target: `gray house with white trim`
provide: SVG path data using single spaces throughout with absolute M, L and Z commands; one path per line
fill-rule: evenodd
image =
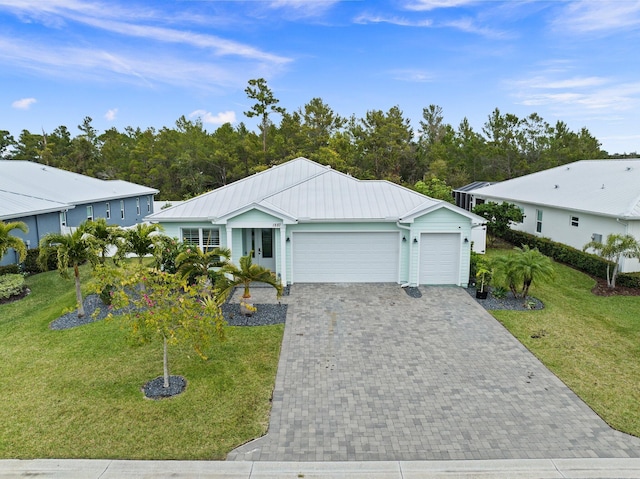
M 23 238 L 28 248 L 36 248 L 41 238 L 48 233 L 65 233 L 88 219 L 105 218 L 110 225 L 130 226 L 143 221 L 144 216 L 153 213 L 153 200 L 158 190 L 120 180 L 112 180 L 106 181 L 28 161 L 8 160 L 0 160 L 0 221 L 8 222 L 21 221 L 27 224 L 29 231 L 26 235 L 19 231 L 15 232 L 16 236 Z M 0 264 L 11 264 L 17 261 L 15 252 L 11 250 L 0 260 Z
M 284 284 L 324 282 L 390 282 L 409 285 L 426 284 L 466 285 L 468 281 L 472 229 L 482 227 L 484 220 L 476 215 L 443 201 L 433 199 L 388 181 L 360 180 L 304 158 L 298 158 L 235 182 L 146 217 L 147 221 L 161 224 L 167 234 L 206 250 L 219 246 L 231 248 L 233 262 L 237 263 L 240 257 L 253 251 L 254 261 L 269 268 L 279 276 Z
M 583 160 L 549 169 L 473 190 L 474 204 L 481 202 L 512 203 L 520 207 L 525 217 L 523 223 L 514 224 L 512 228 L 568 245 L 579 249 L 592 240 L 606 241 L 608 234 L 630 234 L 640 241 L 640 159 L 619 160 Z M 622 258 L 620 265 L 620 272 L 640 271 L 640 262 L 633 258 Z

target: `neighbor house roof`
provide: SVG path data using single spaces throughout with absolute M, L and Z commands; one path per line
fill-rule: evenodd
M 512 202 L 521 202 L 554 207 L 575 211 L 587 212 L 624 219 L 640 219 L 640 159 L 627 159 L 625 160 L 583 160 L 498 183 L 474 191 L 475 197 L 484 197 L 497 198 Z
M 304 158 L 297 158 L 207 193 L 178 205 L 147 216 L 147 220 L 156 222 L 189 221 L 193 220 L 223 222 L 228 218 L 254 207 L 300 222 L 327 221 L 399 221 L 406 215 L 418 209 L 426 210 L 443 204 L 441 200 L 436 200 L 388 181 L 360 180 Z M 461 210 L 460 212 L 480 221 L 484 220 Z
M 110 200 L 139 195 L 155 195 L 158 190 L 120 180 L 110 180 L 106 181 L 28 161 L 10 160 L 0 160 L 0 219 L 9 219 L 73 208 L 75 205 Z

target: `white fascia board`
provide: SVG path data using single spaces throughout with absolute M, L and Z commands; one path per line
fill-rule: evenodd
M 399 223 L 413 223 L 416 218 L 443 208 L 470 219 L 475 224 L 482 224 L 487 223 L 485 219 L 475 214 L 444 201 L 441 201 L 440 203 L 416 210 L 411 211 L 408 215 L 399 219 Z
M 281 219 L 284 224 L 296 224 L 298 220 L 278 208 L 271 206 L 266 206 L 260 203 L 251 203 L 228 213 L 218 218 L 210 218 L 208 219 L 216 224 L 226 224 L 228 220 L 254 209 L 264 213 Z

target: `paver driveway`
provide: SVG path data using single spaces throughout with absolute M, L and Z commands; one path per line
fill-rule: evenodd
M 410 298 L 398 285 L 325 284 L 321 285 L 294 285 L 287 299 L 289 310 L 273 400 L 273 406 L 268 434 L 231 452 L 228 460 L 293 461 L 414 460 L 609 457 L 640 457 L 640 439 L 613 431 L 461 288 L 421 287 L 422 299 Z

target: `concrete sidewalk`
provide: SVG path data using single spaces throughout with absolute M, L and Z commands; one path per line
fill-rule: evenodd
M 166 478 L 213 479 L 328 479 L 341 478 L 384 479 L 478 479 L 546 479 L 563 478 L 640 479 L 640 459 L 556 459 L 449 461 L 393 461 L 371 462 L 277 462 L 179 461 L 72 460 L 0 460 L 0 478 L 20 478 L 36 476 L 43 479 L 110 479 L 145 478 L 162 479 Z

